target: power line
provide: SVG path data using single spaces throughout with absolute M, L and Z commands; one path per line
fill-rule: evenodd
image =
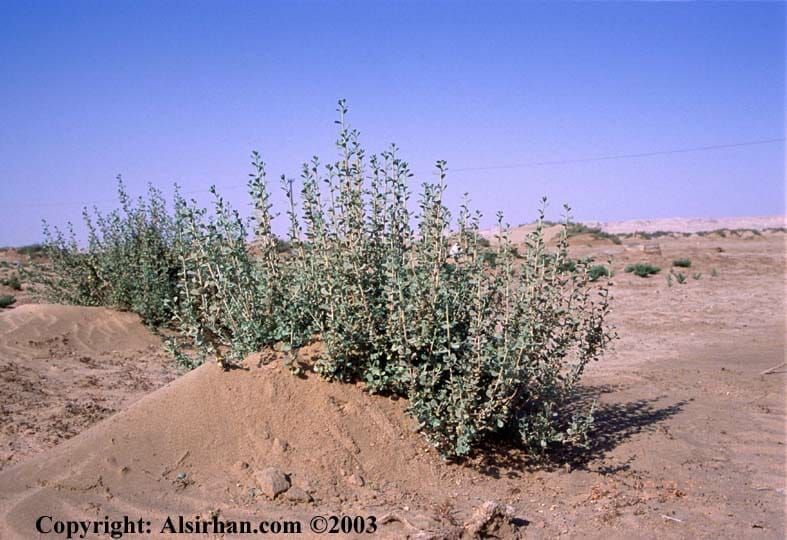
M 496 165 L 449 168 L 448 173 L 524 168 L 531 167 L 584 163 L 628 159 L 675 154 L 699 152 L 776 143 L 785 141 L 785 137 L 732 143 L 672 149 L 656 151 L 569 159 L 538 161 Z M 116 202 L 116 198 L 103 200 L 80 202 L 74 201 L 17 203 L 10 205 L 0 205 L 0 208 L 58 207 L 59 206 L 86 206 Z M 232 184 L 223 186 L 217 186 L 217 189 L 226 190 L 245 187 L 245 184 Z M 185 195 L 209 192 L 208 188 L 181 192 Z
M 509 164 L 471 167 L 449 168 L 448 172 L 482 171 L 485 170 L 508 169 L 540 166 L 557 165 L 603 161 L 637 158 L 654 156 L 715 150 L 739 147 L 769 144 L 779 142 L 784 142 L 785 138 L 778 138 L 734 143 L 703 146 L 646 152 L 627 154 L 623 154 L 559 160 L 540 161 Z

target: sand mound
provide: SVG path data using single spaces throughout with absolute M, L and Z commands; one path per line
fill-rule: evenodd
M 373 509 L 403 507 L 411 510 L 445 498 L 449 479 L 462 469 L 441 463 L 416 430 L 401 401 L 367 394 L 358 386 L 329 383 L 314 376 L 299 378 L 286 371 L 278 360 L 265 366 L 252 356 L 242 369 L 224 372 L 212 364 L 199 368 L 142 399 L 128 409 L 46 453 L 6 470 L 0 477 L 4 489 L 0 501 L 0 538 L 27 537 L 38 515 L 54 512 L 83 519 L 126 514 L 161 519 L 167 515 L 205 515 L 208 511 L 250 520 L 253 515 L 279 513 L 290 518 L 309 515 L 309 499 L 325 511 L 375 513 Z M 264 495 L 254 474 L 272 466 L 286 474 L 294 488 L 272 500 Z M 440 526 L 439 522 L 417 515 L 389 522 L 387 529 L 394 538 L 420 518 L 419 529 Z
M 125 352 L 130 352 L 160 346 L 160 340 L 140 323 L 139 317 L 134 314 L 113 311 L 105 308 L 57 305 L 36 305 L 28 304 L 0 314 L 0 357 L 29 355 L 31 351 L 47 347 L 58 342 L 69 346 L 70 350 L 87 354 L 104 353 L 121 350 Z
M 25 305 L 0 313 L 0 407 L 5 421 L 0 424 L 0 469 L 62 442 L 174 378 L 176 371 L 163 351 L 160 339 L 143 326 L 136 315 L 99 308 L 53 305 Z
M 521 225 L 511 228 L 508 232 L 508 237 L 511 243 L 515 245 L 524 244 L 528 236 L 536 229 L 536 224 L 529 224 Z M 557 241 L 562 230 L 562 225 L 547 225 L 541 230 L 546 243 Z M 496 228 L 478 231 L 481 236 L 489 240 L 493 245 L 497 243 L 497 236 L 499 232 Z

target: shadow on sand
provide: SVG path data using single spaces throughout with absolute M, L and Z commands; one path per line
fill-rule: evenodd
M 580 388 L 572 406 L 586 410 L 595 401 L 594 427 L 590 437 L 589 447 L 552 452 L 545 459 L 536 459 L 524 449 L 504 440 L 495 441 L 483 454 L 469 460 L 466 464 L 476 469 L 483 474 L 496 478 L 504 477 L 515 478 L 525 471 L 540 470 L 556 470 L 561 468 L 584 469 L 590 462 L 599 460 L 625 440 L 638 433 L 657 430 L 659 424 L 680 412 L 687 402 L 682 401 L 663 407 L 655 405 L 666 396 L 621 403 L 599 403 L 601 395 L 615 393 L 619 388 L 612 385 L 597 385 Z M 612 473 L 628 468 L 627 463 L 613 468 L 602 466 L 597 468 L 599 472 Z

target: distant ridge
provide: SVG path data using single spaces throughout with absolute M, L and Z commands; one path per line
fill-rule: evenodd
M 787 226 L 787 217 L 783 215 L 776 216 L 731 217 L 713 218 L 685 218 L 679 217 L 675 218 L 641 219 L 603 222 L 597 221 L 582 222 L 588 226 L 601 228 L 603 231 L 614 234 L 641 232 L 654 232 L 659 231 L 692 233 L 722 229 L 752 229 L 761 230 L 775 228 L 782 228 Z
M 590 227 L 600 229 L 604 232 L 612 234 L 627 234 L 639 232 L 652 233 L 659 231 L 666 232 L 693 233 L 723 229 L 751 229 L 758 230 L 787 228 L 787 216 L 774 216 L 733 217 L 715 218 L 687 218 L 679 217 L 673 218 L 641 219 L 603 222 L 599 221 L 584 221 L 578 222 Z M 535 229 L 534 222 L 513 227 L 509 231 L 509 239 L 516 244 L 524 241 L 527 234 Z M 544 236 L 547 241 L 555 239 L 560 233 L 561 225 L 550 222 L 544 227 Z M 479 231 L 480 235 L 493 241 L 498 233 L 496 227 Z

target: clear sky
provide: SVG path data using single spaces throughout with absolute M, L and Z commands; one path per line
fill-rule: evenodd
M 360 130 L 368 151 L 379 151 L 395 141 L 421 180 L 429 178 L 436 159 L 448 160 L 451 205 L 467 190 L 489 225 L 500 208 L 512 224 L 533 220 L 541 195 L 549 195 L 555 215 L 563 202 L 570 203 L 579 221 L 684 216 L 712 217 L 784 214 L 784 142 L 622 159 L 534 165 L 546 161 L 564 161 L 784 138 L 785 118 L 785 4 L 780 2 L 621 3 L 257 1 L 0 1 L 0 246 L 39 241 L 42 217 L 55 224 L 79 220 L 83 203 L 98 201 L 101 209 L 112 208 L 115 176 L 121 172 L 135 195 L 150 182 L 169 193 L 176 180 L 187 191 L 243 184 L 251 150 L 261 151 L 274 181 L 282 173 L 297 177 L 302 162 L 317 153 L 325 161 L 334 158 L 336 100 L 348 99 L 351 123 Z M 234 187 L 223 192 L 238 208 L 248 209 L 244 190 Z M 460 170 L 524 163 L 527 167 Z

